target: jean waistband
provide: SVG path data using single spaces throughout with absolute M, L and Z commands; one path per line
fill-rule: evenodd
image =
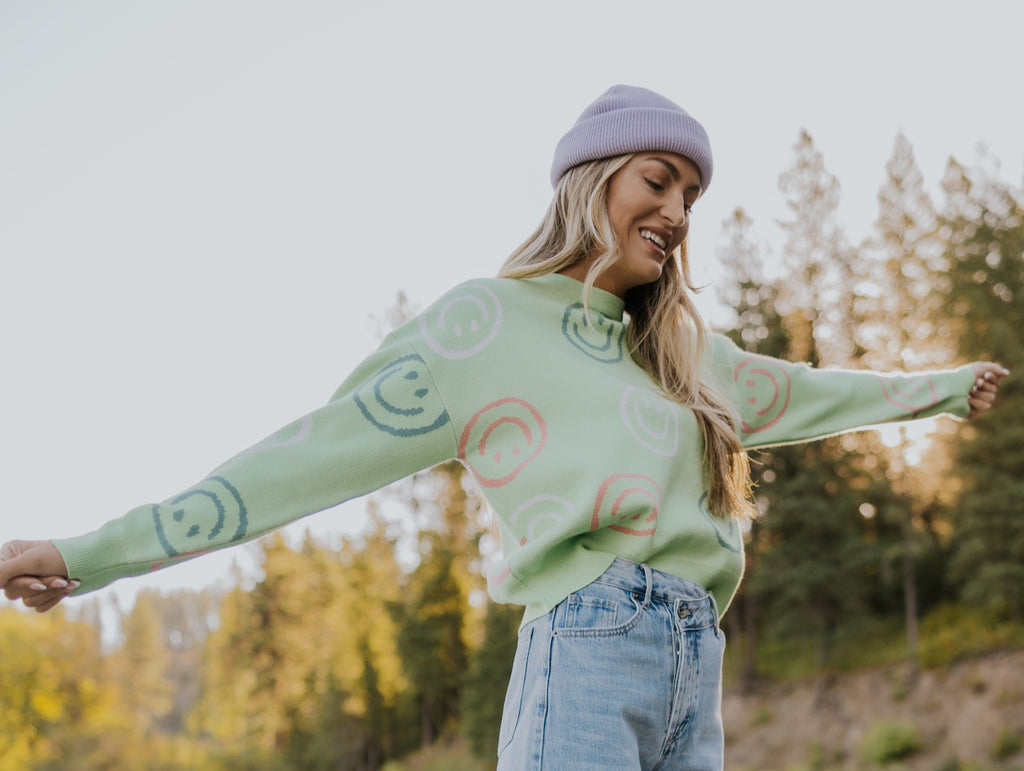
M 610 567 L 593 582 L 613 586 L 627 590 L 643 592 L 647 598 L 671 602 L 677 600 L 703 600 L 712 596 L 702 585 L 689 580 L 651 568 L 644 564 L 639 564 L 617 557 Z

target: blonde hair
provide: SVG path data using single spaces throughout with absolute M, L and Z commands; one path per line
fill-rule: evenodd
M 693 412 L 701 429 L 705 447 L 704 460 L 708 486 L 708 507 L 714 515 L 747 518 L 754 516 L 748 460 L 735 428 L 736 416 L 726 401 L 701 377 L 708 344 L 708 331 L 690 295 L 696 290 L 691 281 L 685 241 L 667 261 L 659 281 L 634 288 L 625 294 L 625 310 L 629 315 L 627 340 L 632 358 L 652 377 L 669 397 Z M 507 258 L 497 275 L 512 278 L 530 278 L 564 270 L 596 254 L 583 281 L 584 305 L 597 277 L 620 257 L 620 249 L 607 213 L 607 192 L 611 177 L 634 156 L 625 155 L 581 164 L 570 169 L 559 181 L 551 205 L 537 230 Z

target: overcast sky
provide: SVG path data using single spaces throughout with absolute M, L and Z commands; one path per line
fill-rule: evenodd
M 402 289 L 421 308 L 462 279 L 493 274 L 507 254 L 536 226 L 550 198 L 548 172 L 554 145 L 588 103 L 615 82 L 647 86 L 680 103 L 706 126 L 715 152 L 715 180 L 694 211 L 690 251 L 700 283 L 720 280 L 714 256 L 721 223 L 735 206 L 744 206 L 765 242 L 778 242 L 775 219 L 786 215 L 777 184 L 801 127 L 808 130 L 843 187 L 842 215 L 852 241 L 867 235 L 876 213 L 876 195 L 897 131 L 907 134 L 934 189 L 950 154 L 970 164 L 984 142 L 1010 182 L 1020 183 L 1024 147 L 1020 39 L 1024 13 L 1017 2 L 690 2 L 558 1 L 474 2 L 250 0 L 102 1 L 0 0 L 0 224 L 4 505 L 0 540 L 67 536 L 87 531 L 134 506 L 167 498 L 196 482 L 224 459 L 322 403 L 378 339 L 375 322 Z M 243 546 L 127 583 L 122 590 L 224 583 Z M 357 501 L 292 526 L 329 534 L 359 529 L 363 505 Z M 711 320 L 728 319 L 710 289 L 699 302 Z

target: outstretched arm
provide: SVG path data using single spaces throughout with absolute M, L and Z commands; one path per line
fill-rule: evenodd
M 994 362 L 977 362 L 951 370 L 916 373 L 888 373 L 815 368 L 742 351 L 724 336 L 716 335 L 714 339 L 714 363 L 719 386 L 740 412 L 740 437 L 749 449 L 811 440 L 846 431 L 898 421 L 948 414 L 964 418 L 976 418 L 993 407 L 1001 381 L 1009 374 L 1006 369 Z
M 297 519 L 374 490 L 402 477 L 457 456 L 457 440 L 450 416 L 424 360 L 408 342 L 409 324 L 390 337 L 348 377 L 329 402 L 232 458 L 190 488 L 162 502 L 144 504 L 84 535 L 47 541 L 13 541 L 0 550 L 0 585 L 7 597 L 40 611 L 50 610 L 69 593 L 86 593 L 124 577 L 139 575 L 257 537 Z
M 970 365 L 975 374 L 975 381 L 968 396 L 968 402 L 970 406 L 969 418 L 973 419 L 986 412 L 994 405 L 1000 384 L 1005 377 L 1009 375 L 1009 371 L 1000 365 L 992 362 L 975 362 Z

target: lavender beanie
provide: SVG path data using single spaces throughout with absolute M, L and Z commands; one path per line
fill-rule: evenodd
M 584 162 L 633 152 L 658 151 L 674 152 L 691 160 L 699 169 L 703 191 L 709 187 L 713 169 L 712 155 L 707 134 L 702 125 L 675 103 L 648 89 L 624 85 L 614 85 L 587 107 L 570 130 L 558 143 L 551 172 L 551 182 L 554 187 L 569 168 Z

